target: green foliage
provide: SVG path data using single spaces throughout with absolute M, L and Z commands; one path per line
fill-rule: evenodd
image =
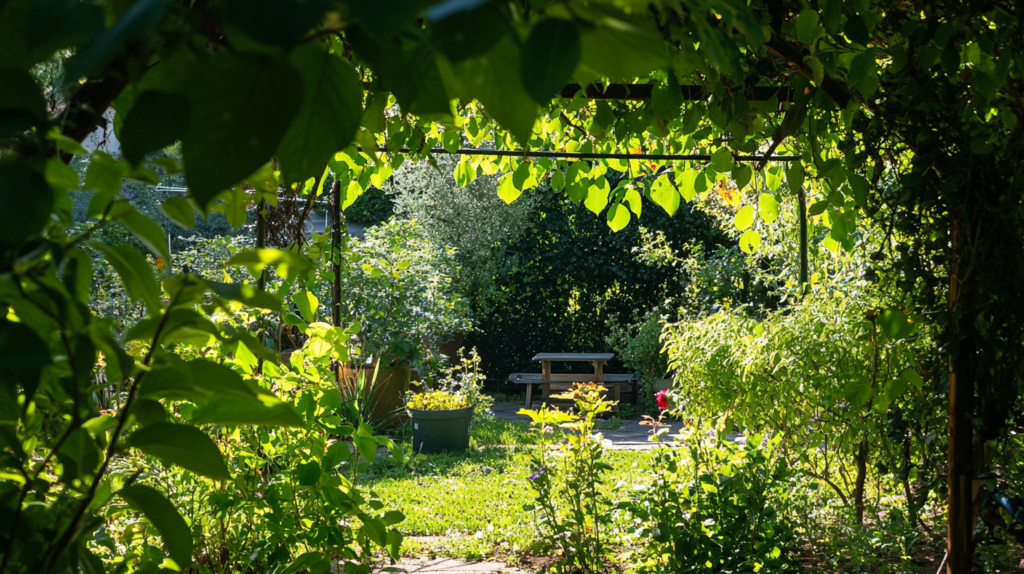
M 535 202 L 531 196 L 523 197 L 510 205 L 497 196 L 495 177 L 484 174 L 477 176 L 477 168 L 472 159 L 459 163 L 439 157 L 436 171 L 424 163 L 404 165 L 394 178 L 394 211 L 399 217 L 417 221 L 434 243 L 454 247 L 454 285 L 469 301 L 476 316 L 485 317 L 498 310 L 501 299 L 500 278 L 507 266 L 515 262 L 509 249 L 523 233 L 534 212 Z M 462 173 L 468 174 L 471 180 L 459 179 Z M 480 138 L 488 134 L 482 129 Z
M 357 353 L 359 357 L 378 357 L 383 354 L 399 362 L 411 362 L 436 356 L 440 345 L 454 333 L 467 331 L 470 325 L 466 303 L 452 287 L 453 272 L 450 249 L 432 242 L 416 221 L 391 220 L 385 224 L 368 229 L 364 240 L 355 240 L 342 269 L 342 289 L 346 297 L 341 303 L 341 317 L 344 324 L 359 324 L 359 345 Z M 319 300 L 330 300 L 326 294 Z
M 419 394 L 410 395 L 406 404 L 407 408 L 425 410 L 441 410 L 465 408 L 471 406 L 478 406 L 483 396 L 481 392 L 485 378 L 480 369 L 481 359 L 474 348 L 469 357 L 464 356 L 463 349 L 459 349 L 457 362 L 448 367 L 435 379 L 431 383 L 432 390 Z
M 372 187 L 358 196 L 353 203 L 344 210 L 346 220 L 372 226 L 389 220 L 395 213 L 395 200 L 390 194 L 376 187 Z
M 569 431 L 564 442 L 556 444 L 545 442 L 529 455 L 533 474 L 529 477 L 536 497 L 533 504 L 524 505 L 523 510 L 532 513 L 544 551 L 558 551 L 558 560 L 554 566 L 557 571 L 600 571 L 609 552 L 602 538 L 602 529 L 611 524 L 608 512 L 612 503 L 600 490 L 604 477 L 612 467 L 603 460 L 606 452 L 601 435 L 594 433 L 597 415 L 610 411 L 614 404 L 603 398 L 604 387 L 588 383 L 574 383 L 568 392 L 552 396 L 552 398 L 573 400 L 578 411 L 574 414 L 551 410 L 545 405 L 538 411 L 524 409 L 519 412 L 530 417 L 535 431 L 546 438 L 548 426 L 557 426 Z
M 414 395 L 406 403 L 407 408 L 419 410 L 452 410 L 465 408 L 471 405 L 465 397 L 457 395 L 453 395 L 443 391 L 429 391 Z
M 1024 274 L 1021 141 L 1022 19 L 1013 3 L 837 2 L 804 3 L 721 0 L 647 6 L 594 2 L 443 2 L 437 3 L 307 2 L 294 10 L 250 10 L 233 1 L 212 4 L 148 0 L 92 3 L 10 0 L 0 5 L 0 62 L 5 90 L 0 99 L 0 301 L 12 319 L 37 332 L 54 364 L 13 371 L 5 390 L 5 466 L 6 509 L 18 520 L 29 511 L 32 524 L 5 536 L 4 564 L 52 572 L 97 568 L 82 533 L 93 532 L 105 504 L 100 485 L 129 421 L 134 389 L 153 361 L 162 361 L 184 339 L 207 337 L 229 346 L 267 330 L 262 310 L 249 309 L 237 319 L 224 294 L 255 303 L 263 298 L 246 287 L 227 288 L 162 269 L 159 277 L 134 257 L 124 255 L 119 275 L 145 303 L 144 316 L 117 342 L 110 325 L 88 313 L 91 264 L 77 248 L 111 221 L 128 223 L 136 210 L 118 198 L 123 177 L 158 184 L 157 171 L 97 152 L 92 155 L 83 186 L 95 194 L 87 214 L 98 226 L 70 232 L 74 178 L 55 164 L 88 153 L 81 145 L 112 105 L 133 161 L 179 136 L 190 198 L 201 214 L 219 210 L 234 227 L 244 224 L 249 203 L 276 199 L 278 188 L 331 167 L 349 202 L 371 186 L 379 186 L 404 162 L 401 145 L 423 160 L 436 145 L 455 149 L 465 136 L 503 148 L 607 153 L 648 150 L 713 158 L 678 162 L 609 159 L 585 166 L 489 157 L 470 167 L 480 175 L 503 174 L 496 193 L 509 203 L 551 178 L 554 186 L 622 233 L 639 209 L 638 188 L 610 186 L 608 170 L 660 183 L 644 190 L 648 200 L 670 212 L 715 193 L 730 200 L 741 251 L 755 257 L 778 245 L 764 232 L 774 217 L 770 202 L 742 205 L 744 188 L 764 174 L 772 194 L 807 196 L 813 247 L 841 258 L 870 245 L 877 255 L 875 273 L 894 296 L 876 309 L 897 309 L 942 332 L 942 346 L 932 343 L 932 364 L 952 364 L 951 392 L 973 398 L 954 439 L 968 456 L 974 444 L 1006 442 L 1008 424 L 1020 413 L 1023 318 L 1018 291 Z M 100 450 L 110 445 L 93 479 L 69 475 L 53 493 L 35 482 L 64 441 L 83 446 L 81 424 L 97 415 L 87 400 L 100 351 L 115 379 L 131 382 L 111 436 L 88 431 Z M 530 312 L 510 296 L 513 319 L 577 315 L 603 325 L 600 300 L 616 298 L 647 310 L 624 286 L 577 272 L 602 298 L 576 284 Z M 892 377 L 876 388 L 855 375 L 838 395 L 832 379 L 843 369 L 826 363 L 827 396 L 885 411 L 914 381 Z M 653 84 L 651 102 L 575 97 L 544 101 L 568 77 L 583 86 L 623 81 Z M 557 340 L 574 350 L 596 346 L 578 319 L 576 329 L 539 328 L 516 341 Z M 937 370 L 922 369 L 931 382 L 918 403 L 922 420 L 942 419 Z M 800 157 L 789 166 L 748 166 L 736 157 L 766 149 Z M 520 263 L 538 283 L 553 267 L 536 254 L 552 252 L 547 235 Z M 972 480 L 978 455 L 947 462 L 951 484 Z M 521 345 L 481 345 L 488 357 L 530 357 Z M 676 115 L 675 81 L 701 91 Z M 886 230 L 885 243 L 863 244 L 864 219 Z M 765 376 L 777 366 L 756 352 L 760 374 L 739 367 L 732 375 Z M 162 124 L 152 112 L 155 94 L 175 104 Z M 619 271 L 592 257 L 578 264 L 614 277 Z M 409 356 L 385 335 L 366 346 Z M 136 239 L 160 251 L 144 223 L 132 229 Z M 154 567 L 163 553 L 154 545 L 138 555 Z M 952 570 L 969 569 L 969 556 L 950 553 Z M 571 32 L 542 38 L 540 32 L 557 28 L 579 32 L 578 52 Z M 13 550 L 42 564 L 11 562 Z M 837 338 L 864 334 L 844 325 Z M 898 321 L 881 327 L 890 334 L 902 331 Z M 486 336 L 508 340 L 496 324 Z M 970 514 L 967 497 L 954 512 Z M 221 308 L 217 323 L 202 314 Z M 603 235 L 588 242 L 606 250 Z M 306 557 L 295 570 L 319 563 Z M 255 342 L 251 354 L 268 355 Z
M 505 266 L 496 270 L 493 312 L 478 314 L 478 330 L 468 341 L 480 349 L 485 359 L 484 370 L 493 378 L 519 371 L 536 371 L 537 365 L 528 360 L 538 352 L 551 351 L 550 345 L 555 344 L 559 352 L 594 352 L 612 350 L 606 340 L 608 333 L 605 323 L 611 316 L 628 317 L 658 308 L 667 301 L 677 301 L 686 291 L 672 268 L 649 266 L 635 257 L 634 251 L 642 246 L 642 237 L 635 225 L 615 233 L 602 221 L 591 217 L 585 208 L 561 200 L 545 186 L 532 197 L 537 217 L 528 222 L 518 238 L 504 249 Z M 648 210 L 642 215 L 646 226 L 662 230 L 677 241 L 714 245 L 728 240 L 713 228 L 710 219 L 698 212 L 678 213 L 672 218 L 656 210 Z M 617 359 L 606 366 L 606 372 L 621 372 L 622 364 Z
M 659 444 L 650 460 L 650 484 L 637 490 L 618 506 L 638 518 L 638 528 L 634 535 L 639 546 L 637 572 L 769 571 L 777 572 L 795 568 L 796 562 L 790 551 L 795 534 L 786 512 L 794 474 L 776 454 L 781 437 L 749 436 L 746 447 L 719 439 L 713 443 L 697 439 L 696 431 L 676 436 L 671 444 Z

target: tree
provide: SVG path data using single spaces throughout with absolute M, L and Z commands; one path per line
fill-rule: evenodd
M 125 160 L 93 153 L 83 187 L 96 191 L 90 212 L 100 226 L 119 219 L 159 253 L 160 233 L 117 198 L 121 177 L 152 178 L 146 155 L 181 139 L 184 168 L 192 207 L 178 204 L 176 213 L 239 212 L 249 201 L 276 198 L 278 185 L 300 185 L 330 169 L 343 182 L 348 203 L 371 184 L 379 185 L 403 159 L 403 145 L 419 160 L 435 146 L 459 147 L 463 133 L 475 145 L 489 139 L 499 148 L 607 152 L 697 153 L 693 161 L 610 159 L 569 162 L 508 156 L 486 158 L 474 167 L 480 173 L 502 172 L 497 194 L 508 202 L 543 179 L 606 218 L 614 230 L 627 225 L 640 194 L 609 186 L 605 171 L 660 175 L 644 196 L 670 213 L 727 176 L 741 186 L 764 175 L 764 161 L 751 165 L 737 156 L 763 151 L 800 155 L 785 171 L 788 190 L 810 204 L 808 216 L 827 219 L 831 249 L 853 249 L 848 230 L 857 217 L 873 217 L 890 229 L 893 251 L 878 253 L 879 265 L 899 282 L 911 313 L 942 326 L 950 365 L 950 572 L 969 571 L 971 482 L 985 464 L 980 443 L 1003 435 L 1010 413 L 1018 411 L 1024 317 L 1018 301 L 1024 272 L 1019 115 L 1023 114 L 1020 7 L 1003 2 L 892 2 L 687 0 L 656 3 L 445 1 L 434 2 L 262 1 L 257 6 L 237 0 L 107 2 L 8 0 L 0 5 L 0 148 L 0 268 L 5 282 L 0 297 L 24 322 L 5 321 L 2 354 L 12 393 L 35 387 L 43 373 L 70 368 L 76 385 L 99 349 L 120 357 L 103 330 L 67 322 L 90 267 L 75 248 L 93 233 L 67 238 L 67 190 L 83 186 L 64 165 L 112 105 Z M 52 118 L 33 75 L 58 51 L 64 60 L 64 107 Z M 158 325 L 171 316 L 155 279 L 131 280 L 131 264 L 121 270 L 131 292 L 148 301 Z M 67 303 L 35 322 L 25 306 L 56 289 Z M 174 306 L 190 279 L 170 277 L 163 283 Z M 611 88 L 610 83 L 639 80 L 654 85 Z M 759 239 L 752 231 L 741 244 L 755 250 Z M 125 358 L 124 372 L 135 372 L 135 359 Z M 65 400 L 77 409 L 76 386 Z

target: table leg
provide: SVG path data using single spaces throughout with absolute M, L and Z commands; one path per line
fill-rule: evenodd
M 548 405 L 550 400 L 551 365 L 551 361 L 542 361 L 542 385 L 543 401 L 545 405 Z
M 533 384 L 528 383 L 526 386 L 526 404 L 525 409 L 532 409 L 532 394 Z

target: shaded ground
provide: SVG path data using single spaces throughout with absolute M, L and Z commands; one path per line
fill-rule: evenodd
M 640 425 L 641 419 L 621 420 L 619 428 L 614 430 L 604 429 L 600 430 L 606 440 L 611 442 L 610 450 L 640 451 L 651 450 L 655 447 L 655 443 L 649 441 L 651 427 Z M 515 414 L 524 407 L 522 403 L 495 403 L 491 409 L 497 419 L 512 422 L 520 422 L 528 424 L 530 420 L 528 416 Z M 670 422 L 670 434 L 677 434 L 682 428 L 683 424 L 679 422 Z

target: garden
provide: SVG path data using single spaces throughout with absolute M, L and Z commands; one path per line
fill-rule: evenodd
M 1024 162 L 1024 58 L 1024 6 L 1008 2 L 781 0 L 396 0 L 388 3 L 347 0 L 0 0 L 0 574 L 519 572 L 554 574 L 730 572 L 991 573 L 1024 571 Z

